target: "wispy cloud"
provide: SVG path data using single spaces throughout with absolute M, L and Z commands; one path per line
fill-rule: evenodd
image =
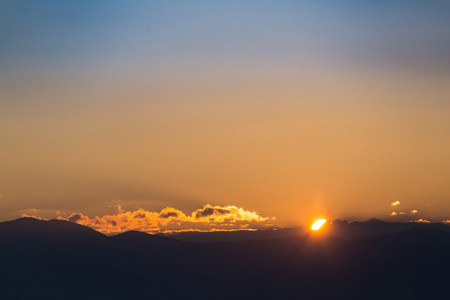
M 191 215 L 187 215 L 181 211 L 171 207 L 167 207 L 159 212 L 154 212 L 141 209 L 133 211 L 125 211 L 119 206 L 116 214 L 112 215 L 97 216 L 91 219 L 87 216 L 80 213 L 73 213 L 68 218 L 59 217 L 62 219 L 91 227 L 103 233 L 115 233 L 133 230 L 137 230 L 147 232 L 158 232 L 188 230 L 199 230 L 204 231 L 225 230 L 252 229 L 272 225 L 268 223 L 275 218 L 262 217 L 257 212 L 246 210 L 242 208 L 234 206 L 216 206 L 206 205 L 201 208 L 194 211 Z
M 391 205 L 391 206 L 395 207 L 393 206 L 397 206 L 401 204 L 400 201 L 394 201 L 396 202 L 392 202 Z
M 415 210 L 415 209 L 411 211 L 411 214 L 415 214 L 418 213 L 418 210 Z
M 391 216 L 396 216 L 397 214 L 397 212 L 393 211 L 395 212 L 391 212 L 390 215 Z

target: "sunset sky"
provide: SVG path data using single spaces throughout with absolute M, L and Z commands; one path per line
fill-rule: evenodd
M 316 218 L 362 220 L 374 217 L 389 221 L 429 220 L 441 221 L 450 219 L 450 4 L 447 0 L 301 1 L 59 1 L 31 1 L 4 0 L 0 7 L 0 222 L 24 216 L 68 219 L 108 232 L 135 229 L 149 231 L 188 229 L 232 229 L 306 225 Z

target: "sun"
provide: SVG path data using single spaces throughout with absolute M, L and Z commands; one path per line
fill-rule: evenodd
M 318 230 L 325 224 L 327 220 L 325 219 L 321 219 L 317 221 L 312 225 L 311 230 Z

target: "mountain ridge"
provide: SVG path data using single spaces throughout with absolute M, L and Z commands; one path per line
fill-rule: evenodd
M 27 219 L 0 225 L 0 282 L 2 286 L 0 296 L 5 299 L 80 299 L 132 299 L 153 297 L 157 299 L 300 299 L 446 299 L 450 289 L 446 283 L 450 280 L 447 268 L 450 263 L 450 233 L 427 225 L 381 236 L 353 239 L 326 236 L 325 232 L 279 238 L 230 242 L 194 243 L 179 241 L 172 238 L 132 231 L 109 237 L 95 234 L 81 225 L 59 220 L 55 221 L 31 220 Z M 12 232 L 23 232 L 25 227 L 35 227 L 29 232 L 38 231 L 38 235 L 22 235 L 17 239 L 6 240 L 2 238 L 6 229 L 18 225 L 20 229 Z M 69 229 L 69 239 L 61 239 L 61 233 Z M 80 234 L 70 235 L 71 229 Z

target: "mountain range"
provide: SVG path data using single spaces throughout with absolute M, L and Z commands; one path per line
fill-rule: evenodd
M 156 235 L 132 231 L 108 237 L 88 227 L 62 220 L 47 221 L 30 218 L 22 218 L 17 220 L 0 223 L 0 299 L 7 299 L 448 299 L 450 292 L 450 227 L 443 224 L 403 223 L 390 223 L 377 220 L 349 223 L 342 221 L 335 221 L 318 234 L 298 229 L 270 229 L 266 231 Z

